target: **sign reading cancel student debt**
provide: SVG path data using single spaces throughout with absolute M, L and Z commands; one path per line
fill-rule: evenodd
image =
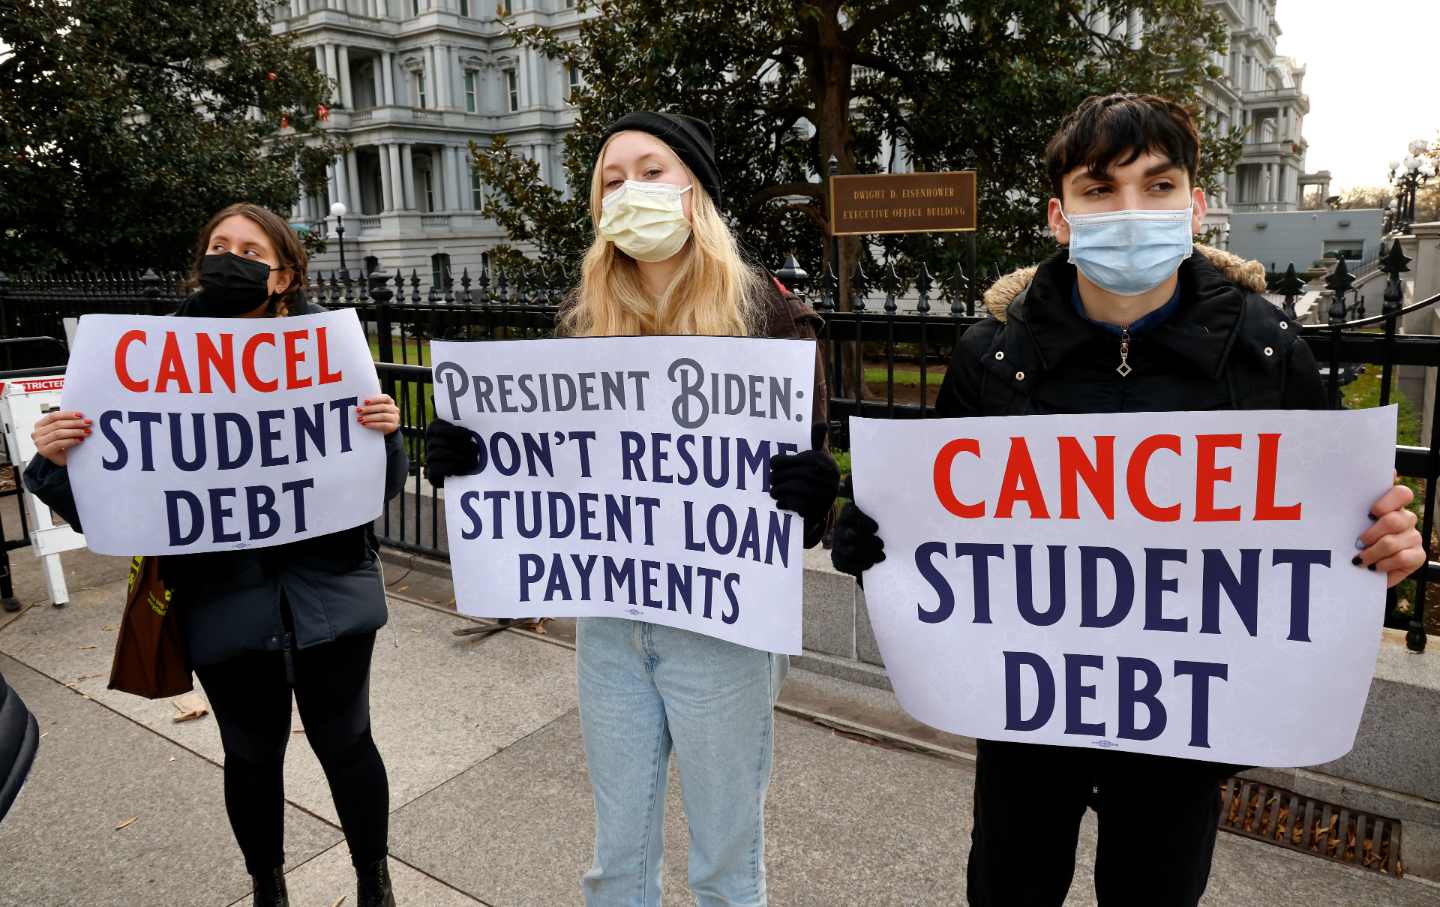
M 1351 565 L 1370 507 L 1391 485 L 1396 416 L 1392 407 L 1345 412 L 1209 412 L 1041 416 L 922 421 L 850 420 L 856 504 L 878 522 L 887 557 L 864 576 L 870 620 L 898 700 L 918 720 L 950 732 L 979 738 L 1130 751 L 1250 765 L 1291 766 L 1323 763 L 1350 751 L 1364 707 L 1379 645 L 1385 577 Z
M 92 421 L 92 436 L 68 452 L 67 467 L 88 547 L 104 555 L 180 554 L 271 546 L 368 523 L 382 512 L 385 454 L 382 436 L 359 425 L 355 408 L 380 389 L 364 333 L 352 310 L 313 315 L 264 319 L 162 317 L 100 314 L 82 316 L 65 376 L 62 408 L 79 412 Z
M 458 610 L 480 617 L 621 617 L 678 627 L 759 649 L 785 653 L 801 652 L 803 523 L 797 515 L 777 509 L 767 490 L 769 457 L 809 448 L 815 349 L 812 341 L 696 337 L 621 337 L 474 343 L 432 342 L 436 414 L 478 434 L 479 472 L 445 481 L 445 511 Z

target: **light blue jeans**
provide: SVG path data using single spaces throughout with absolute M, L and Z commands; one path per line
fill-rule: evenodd
M 688 883 L 698 907 L 764 907 L 767 903 L 764 858 L 764 805 L 772 767 L 773 707 L 788 666 L 788 658 L 683 630 L 620 618 L 584 618 L 577 620 L 577 670 L 581 724 L 597 819 L 594 863 L 581 882 L 587 907 L 658 907 L 661 902 L 662 833 L 670 751 L 675 750 L 690 833 Z

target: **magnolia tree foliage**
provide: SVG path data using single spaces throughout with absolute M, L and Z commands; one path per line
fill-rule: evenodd
M 183 267 L 199 230 L 213 212 L 235 201 L 251 201 L 286 215 L 303 188 L 317 189 L 325 183 L 325 166 L 341 146 L 325 137 L 323 119 L 331 86 L 289 37 L 271 35 L 272 1 L 250 0 L 16 0 L 0 11 L 0 57 L 0 271 Z
M 1088 95 L 1121 90 L 1162 94 L 1194 107 L 1204 78 L 1220 76 L 1212 63 L 1227 41 L 1222 21 L 1199 0 L 1088 2 L 1080 0 L 872 0 L 868 2 L 763 0 L 581 0 L 581 7 L 599 12 L 581 25 L 578 43 L 563 42 L 541 28 L 515 29 L 514 38 L 578 68 L 584 80 L 572 95 L 579 121 L 564 143 L 567 193 L 543 184 L 537 167 L 499 137 L 488 147 L 474 147 L 474 165 L 489 189 L 488 213 L 534 256 L 572 271 L 592 238 L 588 210 L 591 169 L 604 126 L 629 110 L 646 109 L 687 113 L 708 120 L 714 128 L 728 211 L 749 253 L 760 263 L 775 267 L 791 249 L 813 274 L 825 253 L 827 161 L 834 155 L 841 173 L 882 172 L 902 165 L 922 172 L 974 168 L 979 174 L 979 260 L 984 271 L 1045 256 L 1052 247 L 1043 230 L 1045 200 L 1050 196 L 1042 150 L 1063 117 Z M 921 255 L 945 268 L 961 250 L 941 235 L 874 238 L 888 251 Z M 1239 133 L 1222 135 L 1205 122 L 1202 181 L 1213 183 L 1239 156 Z M 1148 22 L 1142 41 L 1129 40 L 1119 27 L 1136 10 Z M 863 252 L 859 240 L 849 240 L 845 257 L 852 262 Z M 500 261 L 521 268 L 513 249 Z

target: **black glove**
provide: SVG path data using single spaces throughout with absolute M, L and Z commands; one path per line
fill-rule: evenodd
M 838 468 L 833 459 L 823 451 L 812 450 L 794 454 L 777 454 L 770 458 L 770 494 L 779 508 L 798 513 L 808 526 L 824 522 L 832 507 L 838 491 L 840 477 Z
M 426 430 L 426 457 L 425 468 L 427 477 L 434 487 L 443 487 L 446 478 L 450 476 L 465 475 L 478 471 L 478 450 L 479 440 L 474 432 L 439 418 L 433 418 Z
M 866 570 L 885 559 L 883 540 L 878 535 L 878 524 L 851 501 L 842 508 L 832 532 L 832 564 L 836 569 L 859 579 Z

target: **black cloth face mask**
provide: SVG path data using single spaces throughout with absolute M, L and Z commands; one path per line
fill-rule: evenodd
M 227 252 L 202 256 L 199 278 L 201 291 L 183 305 L 180 314 L 196 317 L 236 317 L 255 310 L 269 301 L 268 280 L 271 269 L 265 263 L 249 259 Z

